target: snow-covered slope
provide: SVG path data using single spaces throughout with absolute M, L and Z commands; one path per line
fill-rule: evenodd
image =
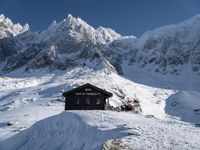
M 140 68 L 147 68 L 152 67 L 149 70 L 158 72 L 164 74 L 180 74 L 186 71 L 190 71 L 191 73 L 195 73 L 199 74 L 200 64 L 200 46 L 199 42 L 200 32 L 200 14 L 194 17 L 178 24 L 171 25 L 159 28 L 145 33 L 140 37 L 135 40 L 132 44 L 133 45 L 130 49 L 129 63 L 137 65 Z M 121 47 L 119 43 L 118 45 L 119 49 Z M 123 45 L 123 42 L 120 43 Z
M 199 123 L 199 115 L 196 109 L 198 108 L 196 95 L 191 103 L 186 100 L 193 96 L 186 90 L 182 96 L 173 90 L 161 88 L 157 88 L 132 82 L 114 73 L 109 74 L 105 71 L 96 71 L 86 67 L 84 68 L 74 68 L 70 70 L 49 72 L 45 71 L 33 71 L 29 73 L 21 73 L 23 69 L 4 75 L 0 79 L 1 83 L 0 100 L 0 137 L 1 145 L 0 149 L 39 149 L 68 149 L 72 150 L 79 149 L 100 149 L 105 141 L 117 138 L 121 139 L 124 143 L 132 148 L 145 149 L 199 149 L 199 129 L 192 123 Z M 60 101 L 62 93 L 87 82 L 96 85 L 113 93 L 114 95 L 109 101 L 114 107 L 120 104 L 124 96 L 133 97 L 138 97 L 143 111 L 143 115 L 129 113 L 104 111 L 86 111 L 66 112 L 53 116 L 63 111 L 64 107 L 64 103 Z M 177 107 L 171 103 L 172 97 L 177 97 L 177 102 L 179 97 L 185 100 L 178 102 Z M 189 121 L 190 123 L 179 122 L 178 116 L 182 121 Z M 11 126 L 6 125 L 10 122 Z M 187 120 L 191 118 L 192 116 L 193 120 Z M 180 106 L 184 106 L 179 110 Z M 195 93 L 198 97 L 198 92 Z M 180 114 L 176 115 L 178 111 Z M 171 117 L 176 116 L 176 118 Z
M 181 120 L 188 122 L 196 122 L 197 120 L 200 121 L 200 103 L 199 99 L 200 93 L 198 92 L 191 91 L 189 92 L 183 91 L 179 91 L 169 97 L 166 101 L 166 105 L 165 109 L 166 113 L 167 113 L 174 116 L 180 117 Z
M 173 121 L 162 121 L 150 118 L 145 118 L 144 116 L 128 113 L 111 112 L 107 111 L 103 112 L 99 111 L 71 111 L 69 112 L 63 112 L 39 121 L 35 124 L 29 128 L 10 138 L 2 144 L 1 142 L 1 148 L 12 150 L 18 150 L 37 149 L 44 150 L 48 149 L 79 150 L 98 150 L 102 149 L 102 145 L 108 140 L 113 139 L 121 139 L 121 141 L 128 146 L 127 150 L 142 149 L 164 149 L 162 150 L 172 149 L 176 150 L 183 149 L 189 149 L 198 150 L 200 145 L 198 141 L 200 140 L 199 136 L 200 130 L 188 124 L 182 124 L 181 122 Z M 44 114 L 49 112 L 44 110 L 50 108 L 45 107 L 42 109 L 37 110 L 38 118 L 40 117 L 40 113 Z M 57 113 L 54 109 L 55 113 Z M 31 116 L 27 117 L 27 119 Z

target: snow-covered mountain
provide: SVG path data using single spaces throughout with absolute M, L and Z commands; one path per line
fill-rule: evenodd
M 137 66 L 140 68 L 148 68 L 149 70 L 158 72 L 162 74 L 180 74 L 186 70 L 192 72 L 199 74 L 200 62 L 200 49 L 199 44 L 200 28 L 199 23 L 200 25 L 200 14 L 194 17 L 178 24 L 171 25 L 159 28 L 145 33 L 138 38 L 134 39 L 130 42 L 127 43 L 127 39 L 121 40 L 116 40 L 112 42 L 110 48 L 115 50 L 117 49 L 128 50 L 128 58 L 125 57 L 124 59 L 129 61 L 129 63 Z M 132 39 L 128 38 L 129 42 Z
M 54 20 L 47 30 L 40 32 L 30 32 L 28 25 L 15 25 L 1 14 L 0 19 L 0 112 L 0 145 L 4 145 L 3 149 L 100 149 L 107 140 L 114 138 L 120 138 L 122 143 L 126 143 L 129 147 L 137 149 L 199 149 L 199 131 L 198 127 L 200 123 L 200 103 L 199 99 L 200 93 L 200 75 L 199 71 L 200 65 L 200 14 L 194 17 L 181 23 L 167 26 L 147 32 L 139 37 L 131 36 L 122 36 L 111 29 L 102 27 L 94 28 L 81 19 L 68 15 L 66 19 L 58 23 Z M 65 112 L 55 116 L 52 116 L 59 113 L 64 109 L 63 102 L 60 101 L 62 93 L 87 82 L 96 85 L 113 93 L 113 96 L 110 100 L 110 104 L 114 106 L 119 106 L 128 97 L 132 98 L 138 97 L 142 110 L 142 114 L 135 114 L 123 112 L 97 111 L 75 111 Z M 81 132 L 84 132 L 81 140 L 77 140 Z M 48 145 L 54 141 L 55 143 Z
M 200 60 L 199 40 L 200 30 L 199 31 L 200 14 L 194 17 L 181 23 L 167 26 L 144 33 L 141 37 L 137 38 L 133 36 L 124 37 L 112 30 L 112 29 L 100 27 L 96 29 L 89 25 L 79 18 L 75 18 L 70 15 L 65 19 L 59 23 L 53 22 L 48 29 L 40 33 L 36 32 L 33 33 L 29 31 L 26 24 L 23 28 L 20 24 L 15 25 L 8 19 L 1 15 L 1 23 L 0 27 L 3 32 L 1 33 L 1 37 L 11 37 L 6 33 L 8 32 L 15 37 L 11 39 L 9 38 L 2 39 L 0 47 L 1 49 L 0 58 L 8 57 L 5 65 L 3 69 L 5 71 L 11 71 L 26 65 L 26 69 L 35 69 L 49 66 L 52 69 L 60 69 L 64 70 L 72 66 L 85 65 L 85 61 L 93 58 L 98 53 L 114 66 L 119 73 L 123 74 L 121 66 L 125 59 L 129 64 L 142 68 L 146 68 L 154 72 L 158 72 L 162 74 L 180 74 L 185 71 L 192 73 L 199 74 Z M 4 45 L 10 45 L 5 47 Z
M 112 42 L 114 40 L 122 37 L 111 29 L 100 27 L 96 29 L 90 26 L 79 18 L 75 18 L 70 15 L 69 16 L 58 24 L 54 21 L 49 27 L 48 29 L 40 33 L 25 32 L 16 37 L 15 38 L 18 43 L 24 43 L 20 46 L 16 47 L 17 44 L 11 40 L 13 42 L 12 46 L 16 49 L 7 59 L 6 64 L 3 69 L 5 71 L 11 71 L 26 65 L 26 70 L 32 69 L 36 69 L 45 67 L 49 67 L 53 69 L 60 69 L 64 70 L 70 67 L 81 65 L 85 65 L 85 61 L 91 59 L 95 61 L 100 55 L 99 61 L 105 60 L 101 54 L 100 50 L 102 46 Z M 10 51 L 3 47 L 2 47 L 3 51 Z M 99 63 L 98 60 L 94 63 Z

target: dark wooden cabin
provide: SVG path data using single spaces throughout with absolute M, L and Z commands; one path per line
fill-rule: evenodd
M 65 110 L 104 110 L 105 108 L 106 103 L 106 99 L 113 96 L 113 94 L 97 87 L 88 83 L 79 87 L 64 93 L 63 94 L 64 98 L 65 96 Z

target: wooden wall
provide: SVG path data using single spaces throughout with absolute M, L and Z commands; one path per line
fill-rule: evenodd
M 106 99 L 106 95 L 105 97 L 104 93 L 98 91 L 90 87 L 86 87 L 86 88 L 81 89 L 70 94 L 66 97 L 65 102 L 65 110 L 101 110 L 105 109 Z

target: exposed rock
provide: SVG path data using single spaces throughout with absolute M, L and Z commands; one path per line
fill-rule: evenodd
M 103 146 L 102 150 L 133 150 L 135 149 L 131 148 L 120 140 L 121 139 L 115 139 L 113 140 L 108 140 Z
M 4 60 L 5 58 L 13 55 L 17 54 L 17 51 L 16 44 L 13 38 L 3 38 L 5 39 L 0 39 L 0 61 Z

